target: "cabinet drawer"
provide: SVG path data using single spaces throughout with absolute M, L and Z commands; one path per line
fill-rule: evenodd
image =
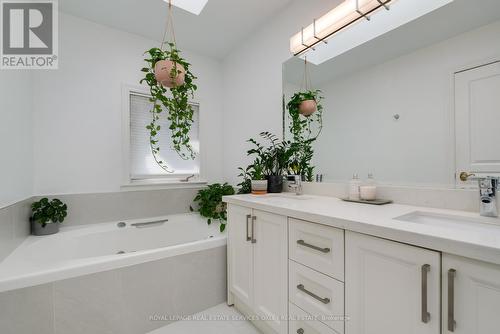
M 289 297 L 291 302 L 318 319 L 337 332 L 342 334 L 344 330 L 344 324 L 343 320 L 344 312 L 344 284 L 341 282 L 295 262 L 291 260 L 289 262 Z
M 304 311 L 295 305 L 291 303 L 289 305 L 290 322 L 289 323 L 289 334 L 339 334 L 329 327 L 317 320 L 316 320 Z
M 340 229 L 334 228 L 290 218 L 289 221 L 289 255 L 290 259 L 302 264 L 344 282 L 344 231 Z

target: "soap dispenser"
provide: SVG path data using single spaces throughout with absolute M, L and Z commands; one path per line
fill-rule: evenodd
M 372 173 L 369 173 L 366 181 L 365 184 L 360 187 L 360 197 L 362 200 L 371 201 L 375 200 L 377 191 L 376 182 Z
M 349 199 L 352 200 L 359 200 L 360 198 L 360 190 L 361 182 L 359 178 L 358 174 L 354 174 L 352 180 L 349 181 Z

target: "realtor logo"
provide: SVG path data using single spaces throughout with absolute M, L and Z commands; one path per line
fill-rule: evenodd
M 57 44 L 58 38 L 57 34 L 58 30 L 57 23 L 57 4 L 56 0 L 42 1 L 0 0 L 1 8 L 1 16 L 2 21 L 1 26 L 2 30 L 1 35 L 1 57 L 0 68 L 5 69 L 57 69 L 58 64 L 57 57 Z

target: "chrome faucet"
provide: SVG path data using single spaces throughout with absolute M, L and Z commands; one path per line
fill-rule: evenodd
M 500 178 L 494 177 L 487 177 L 483 178 L 478 178 L 479 185 L 480 199 L 480 215 L 487 217 L 498 217 L 497 200 L 497 195 L 498 185 Z
M 293 175 L 293 180 L 289 180 L 288 183 L 288 188 L 294 191 L 296 195 L 302 195 L 303 191 L 302 184 L 302 179 L 301 175 Z

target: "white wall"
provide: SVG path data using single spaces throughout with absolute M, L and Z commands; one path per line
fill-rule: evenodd
M 453 105 L 453 73 L 464 66 L 486 62 L 495 58 L 500 60 L 500 21 L 483 27 L 379 65 L 335 80 L 321 87 L 325 97 L 324 106 L 324 130 L 316 148 L 315 162 L 319 167 L 317 172 L 324 173 L 327 180 L 347 180 L 355 171 L 365 178 L 368 172 L 373 172 L 378 180 L 387 183 L 450 186 L 454 185 L 454 160 Z M 393 120 L 394 114 L 400 114 L 400 121 Z M 500 112 L 497 119 L 500 124 Z
M 32 176 L 33 168 L 33 154 L 32 133 L 33 129 L 32 114 L 32 77 L 30 71 L 14 70 L 2 70 L 0 73 L 0 208 L 21 200 L 25 199 L 31 196 L 33 185 L 33 180 Z
M 251 137 L 256 137 L 260 131 L 270 131 L 281 136 L 282 130 L 282 63 L 291 57 L 289 50 L 289 38 L 297 32 L 303 26 L 310 24 L 314 18 L 319 16 L 335 6 L 336 1 L 310 0 L 306 1 L 294 0 L 287 8 L 247 39 L 242 41 L 242 46 L 232 52 L 224 61 L 224 162 L 223 167 L 225 180 L 237 184 L 238 167 L 249 163 L 245 153 L 248 147 L 245 141 Z
M 60 13 L 60 51 L 59 70 L 36 73 L 34 94 L 35 114 L 34 146 L 35 158 L 34 195 L 46 194 L 108 192 L 119 191 L 121 183 L 121 144 L 121 94 L 122 84 L 138 85 L 143 74 L 139 71 L 144 65 L 142 52 L 160 44 L 141 37 L 100 25 L 65 14 Z M 199 88 L 195 100 L 200 103 L 201 123 L 200 136 L 203 143 L 201 159 L 206 178 L 210 181 L 221 179 L 222 144 L 222 67 L 219 61 L 187 52 L 182 53 L 192 64 L 192 71 L 199 77 L 198 84 Z

